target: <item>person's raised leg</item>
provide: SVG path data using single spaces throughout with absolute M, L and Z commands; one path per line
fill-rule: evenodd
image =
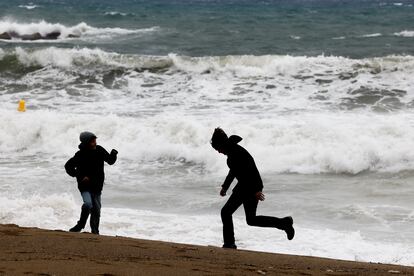
M 223 207 L 221 211 L 221 217 L 223 224 L 223 237 L 224 243 L 223 247 L 226 248 L 230 248 L 237 249 L 236 244 L 235 246 L 234 228 L 233 224 L 232 215 L 240 206 L 242 204 L 242 200 L 241 196 L 237 193 L 232 193 L 232 194 L 226 203 Z
M 295 233 L 293 226 L 293 221 L 292 217 L 279 218 L 275 217 L 267 216 L 257 216 L 256 213 L 258 204 L 258 200 L 252 196 L 244 199 L 243 204 L 245 212 L 247 224 L 251 226 L 264 227 L 274 227 L 285 231 L 289 240 L 293 239 Z

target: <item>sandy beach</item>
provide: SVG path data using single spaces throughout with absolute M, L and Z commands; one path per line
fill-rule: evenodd
M 58 230 L 54 231 L 34 228 L 23 228 L 16 225 L 0 225 L 0 275 L 7 275 L 414 275 L 414 267 L 344 261 L 311 257 L 275 254 L 238 250 L 221 249 L 216 247 L 179 244 L 156 241 L 143 240 L 121 237 L 99 236 L 86 233 L 71 233 Z

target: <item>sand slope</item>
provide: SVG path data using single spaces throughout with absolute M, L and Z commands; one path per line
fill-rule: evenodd
M 0 275 L 7 275 L 414 275 L 414 267 L 409 267 L 341 261 L 321 258 L 285 255 L 226 249 L 151 241 L 120 237 L 97 236 L 86 233 L 72 233 L 31 228 L 22 228 L 15 225 L 0 225 Z

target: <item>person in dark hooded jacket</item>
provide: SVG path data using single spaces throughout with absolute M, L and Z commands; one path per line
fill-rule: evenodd
M 256 212 L 259 200 L 262 201 L 266 198 L 262 192 L 263 188 L 263 183 L 259 172 L 253 158 L 246 149 L 237 144 L 243 139 L 235 135 L 228 137 L 226 133 L 220 128 L 216 128 L 211 139 L 211 146 L 220 153 L 227 155 L 227 164 L 230 170 L 222 186 L 220 193 L 221 196 L 225 196 L 227 191 L 234 179 L 237 179 L 238 182 L 234 188 L 231 196 L 224 206 L 221 211 L 221 216 L 223 224 L 223 237 L 224 241 L 223 248 L 228 248 L 237 249 L 234 236 L 234 230 L 232 218 L 232 214 L 243 204 L 245 212 L 247 224 L 251 226 L 266 227 L 274 227 L 285 231 L 289 240 L 293 239 L 295 232 L 293 226 L 293 221 L 292 217 L 281 218 L 266 216 L 257 216 Z
M 110 154 L 102 147 L 96 144 L 96 135 L 90 132 L 82 132 L 80 135 L 81 144 L 79 146 L 79 151 L 75 153 L 75 155 L 66 162 L 65 167 L 66 172 L 72 177 L 76 177 L 79 191 L 80 191 L 83 201 L 80 218 L 76 225 L 69 230 L 72 232 L 80 232 L 85 226 L 90 213 L 91 215 L 90 222 L 91 232 L 95 234 L 99 234 L 99 229 L 101 202 L 101 194 L 103 187 L 105 177 L 104 170 L 104 162 L 105 162 L 112 166 L 116 161 L 118 152 L 113 148 Z

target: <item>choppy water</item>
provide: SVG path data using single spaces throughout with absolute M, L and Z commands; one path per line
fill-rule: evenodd
M 414 204 L 412 200 L 414 159 L 414 81 L 414 26 L 412 1 L 119 1 L 50 1 L 4 1 L 0 3 L 0 33 L 13 31 L 20 34 L 60 32 L 62 36 L 52 41 L 0 40 L 0 222 L 55 229 L 67 229 L 77 220 L 81 202 L 74 180 L 65 174 L 63 165 L 76 151 L 79 133 L 84 130 L 95 131 L 102 146 L 120 150 L 119 160 L 114 167 L 106 167 L 107 179 L 103 196 L 102 233 L 189 243 L 221 245 L 221 224 L 219 212 L 226 199 L 218 196 L 219 187 L 227 172 L 225 157 L 217 154 L 209 145 L 212 130 L 217 126 L 244 138 L 242 143 L 254 156 L 263 177 L 267 199 L 259 206 L 259 213 L 280 216 L 293 215 L 297 231 L 296 239 L 288 243 L 283 232 L 246 226 L 242 210 L 235 214 L 237 244 L 240 248 L 366 261 L 414 265 Z M 19 99 L 27 100 L 27 113 L 17 113 L 16 107 Z

